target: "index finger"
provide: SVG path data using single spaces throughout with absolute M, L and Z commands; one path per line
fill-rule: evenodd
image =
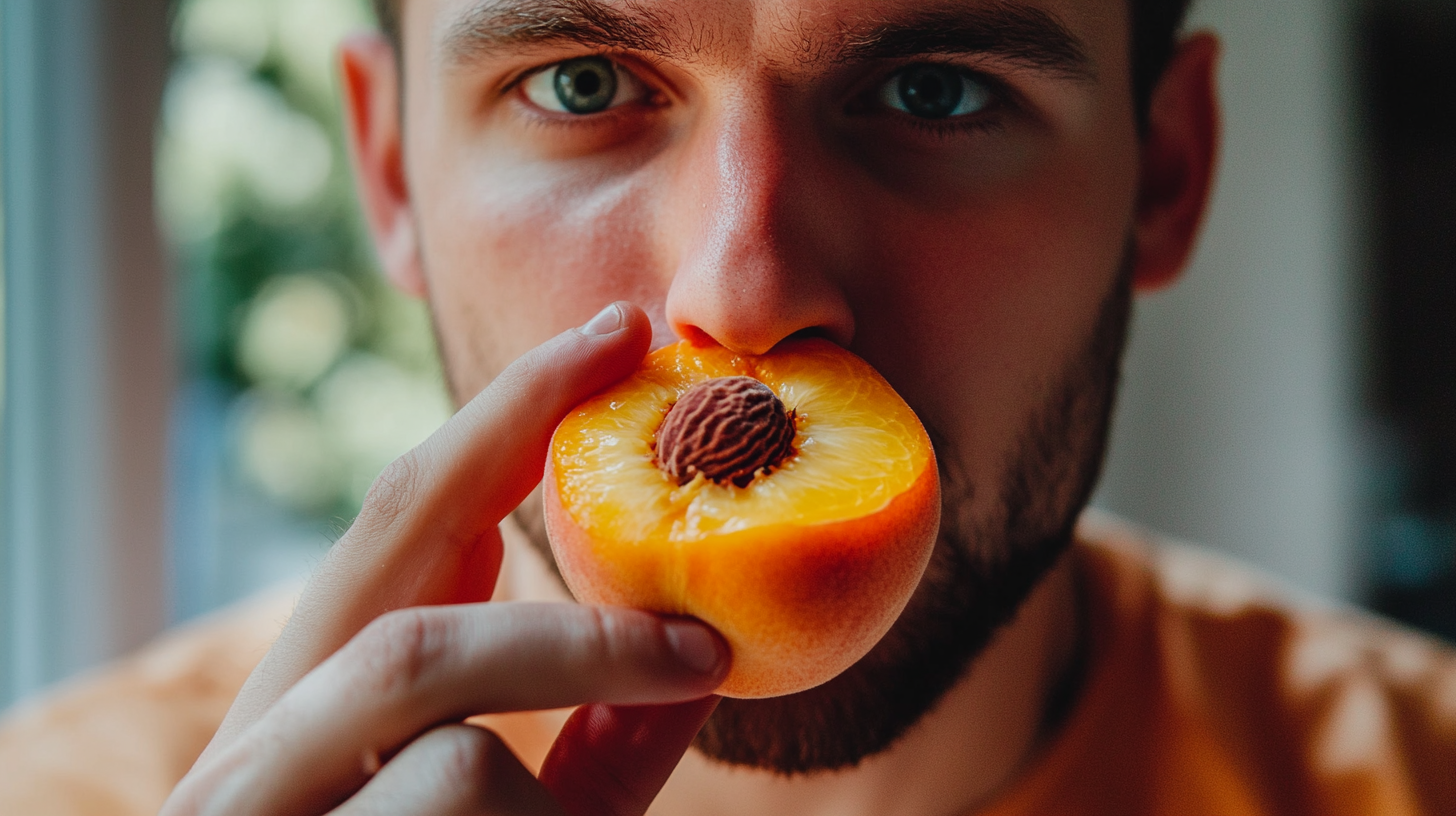
M 541 479 L 549 440 L 556 426 L 575 405 L 631 373 L 641 361 L 652 339 L 647 315 L 629 302 L 613 303 L 583 328 L 569 330 L 520 357 L 426 441 L 397 460 L 377 478 L 356 521 L 340 544 L 338 558 L 370 563 L 393 541 L 468 535 L 486 526 L 493 527 L 519 504 Z M 403 606 L 432 602 L 431 598 L 411 597 Z
M 501 561 L 500 521 L 524 499 L 541 478 L 550 437 L 556 425 L 575 405 L 635 370 L 651 342 L 651 326 L 644 312 L 630 303 L 617 301 L 580 328 L 569 330 L 522 356 L 422 444 L 396 461 L 376 480 L 358 518 L 313 574 L 280 638 L 242 690 L 215 741 L 224 742 L 257 718 L 288 689 L 381 614 L 406 607 L 487 600 L 494 586 Z

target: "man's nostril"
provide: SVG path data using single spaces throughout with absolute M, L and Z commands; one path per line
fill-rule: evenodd
M 789 335 L 785 340 L 794 340 L 816 338 L 828 340 L 832 342 L 838 342 L 830 330 L 821 326 L 813 326 L 804 328 L 796 331 Z

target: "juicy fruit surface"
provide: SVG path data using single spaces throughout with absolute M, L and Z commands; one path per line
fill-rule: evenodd
M 874 514 L 911 487 L 933 462 L 930 447 L 917 417 L 869 365 L 825 340 L 808 340 L 789 344 L 761 357 L 746 358 L 717 347 L 695 348 L 682 343 L 656 351 L 636 374 L 577 408 L 558 428 L 552 447 L 552 469 L 561 500 L 576 523 L 598 541 L 637 542 L 664 540 L 684 545 L 762 527 L 823 525 Z M 771 388 L 795 417 L 794 452 L 775 469 L 742 487 L 716 484 L 701 477 L 679 486 L 656 465 L 652 439 L 668 409 L 689 389 L 706 379 L 751 376 Z
M 754 698 L 794 693 L 828 681 L 865 655 L 892 625 L 915 590 L 932 552 L 940 517 L 939 477 L 929 440 L 914 413 L 867 363 L 825 340 L 790 342 L 761 357 L 739 357 L 719 347 L 698 348 L 682 343 L 651 354 L 636 374 L 578 408 L 556 428 L 542 497 L 546 527 L 561 575 L 578 600 L 697 617 L 723 634 L 733 653 L 731 669 L 716 692 L 725 696 Z M 717 474 L 717 483 L 701 472 L 685 483 L 660 467 L 661 425 L 681 399 L 686 423 L 680 434 L 667 429 L 669 460 L 685 439 L 713 456 L 687 457 Z M 777 454 L 744 471 L 737 448 L 776 448 L 786 430 L 794 435 L 786 459 Z M 758 414 L 766 396 L 783 427 L 753 443 L 768 421 Z M 719 453 L 736 466 L 725 470 L 712 464 Z M 733 402 L 751 389 L 754 405 Z

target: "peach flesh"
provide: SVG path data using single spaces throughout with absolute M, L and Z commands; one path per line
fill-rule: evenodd
M 681 343 L 651 354 L 641 371 L 574 410 L 554 434 L 544 482 L 546 528 L 562 575 L 578 600 L 697 617 L 717 629 L 733 649 L 733 667 L 718 692 L 731 697 L 769 697 L 801 691 L 831 679 L 867 653 L 899 616 L 925 569 L 938 530 L 940 493 L 933 451 L 920 423 L 885 381 L 863 361 L 825 340 L 788 343 L 761 357 L 739 357 L 717 347 L 697 348 Z M 768 385 L 798 417 L 794 452 L 777 470 L 759 475 L 745 487 L 714 484 L 701 476 L 681 487 L 654 464 L 651 440 L 673 402 L 695 384 L 714 377 L 751 375 Z

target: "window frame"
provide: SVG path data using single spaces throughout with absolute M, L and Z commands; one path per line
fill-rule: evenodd
M 168 620 L 166 521 L 167 422 L 174 370 L 168 275 L 153 214 L 153 144 L 167 57 L 167 0 L 7 0 L 0 8 L 0 130 L 3 134 L 4 264 L 3 426 L 0 430 L 0 707 L 134 647 L 158 633 Z

